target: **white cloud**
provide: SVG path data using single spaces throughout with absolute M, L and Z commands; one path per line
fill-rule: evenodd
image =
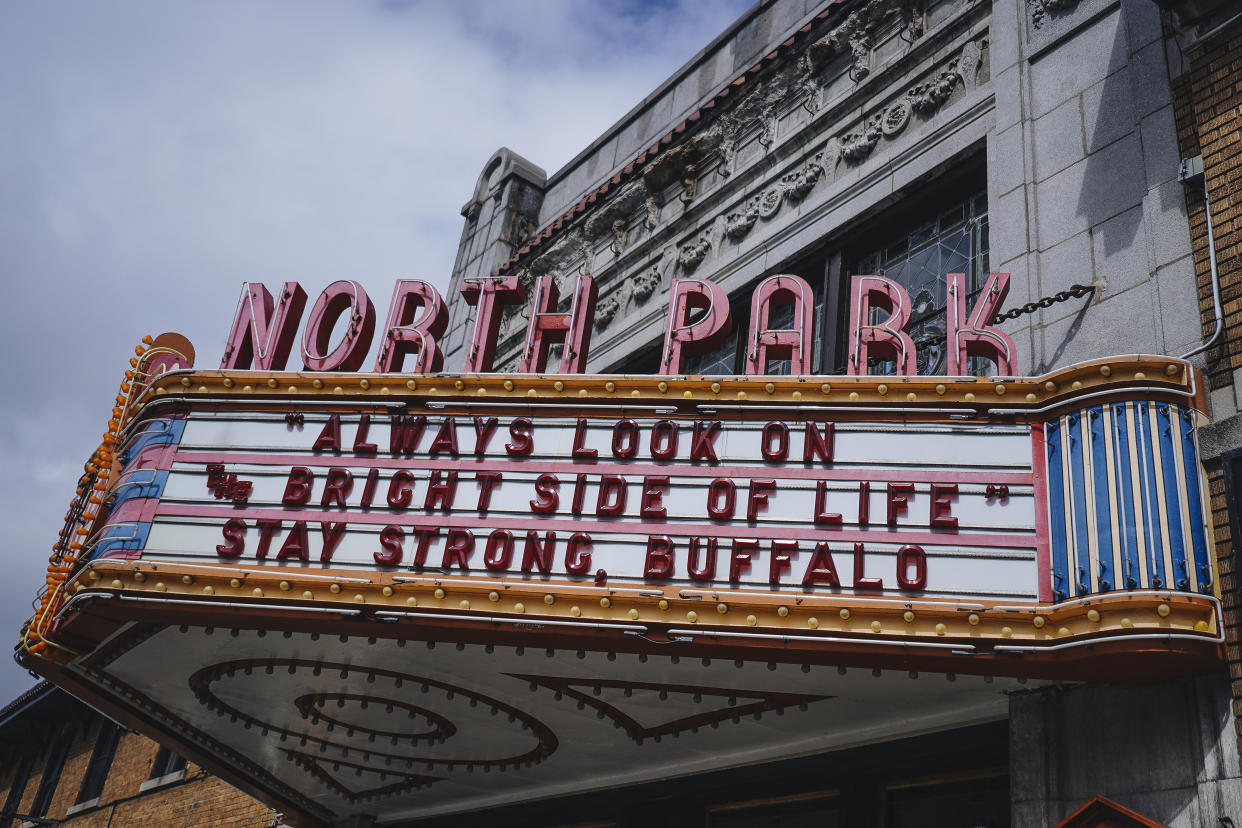
M 217 365 L 242 281 L 300 280 L 312 295 L 337 278 L 359 278 L 383 314 L 394 278 L 421 277 L 445 288 L 462 225 L 459 213 L 487 157 L 504 144 L 553 173 L 741 14 L 746 2 L 586 3 L 564 0 L 490 3 L 154 2 L 4 4 L 0 14 L 0 260 L 0 348 L 4 349 L 0 508 L 5 534 L 0 636 L 16 641 L 83 461 L 96 445 L 132 346 L 142 334 L 177 329 L 195 342 L 200 367 Z M 0 702 L 30 683 L 16 667 L 0 668 Z

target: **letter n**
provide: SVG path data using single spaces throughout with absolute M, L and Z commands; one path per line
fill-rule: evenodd
M 284 370 L 308 296 L 297 282 L 286 282 L 276 301 L 262 283 L 244 283 L 237 311 L 220 366 L 221 370 Z

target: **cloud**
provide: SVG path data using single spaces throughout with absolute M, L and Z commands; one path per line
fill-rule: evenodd
M 384 312 L 394 278 L 420 277 L 445 289 L 462 227 L 460 212 L 487 157 L 504 144 L 552 173 L 598 136 L 742 13 L 744 2 L 458 2 L 119 2 L 7 4 L 0 10 L 0 179 L 0 346 L 3 350 L 0 513 L 5 535 L 0 637 L 18 635 L 82 464 L 97 443 L 132 346 L 142 334 L 177 329 L 195 342 L 200 367 L 217 365 L 242 281 L 301 281 L 312 295 L 337 278 L 358 278 Z M 0 667 L 0 699 L 13 697 L 31 681 L 19 669 Z

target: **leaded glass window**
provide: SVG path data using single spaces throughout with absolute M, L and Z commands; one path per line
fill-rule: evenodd
M 986 195 L 978 194 L 944 211 L 909 231 L 902 233 L 860 257 L 852 273 L 883 276 L 901 285 L 911 297 L 913 307 L 908 331 L 916 343 L 919 375 L 942 374 L 945 368 L 946 288 L 945 274 L 967 273 L 970 307 L 988 271 L 988 232 Z M 868 374 L 895 374 L 896 368 L 894 361 L 872 358 L 868 366 Z M 883 311 L 873 311 L 873 324 L 883 320 Z M 971 371 L 987 370 L 972 359 Z

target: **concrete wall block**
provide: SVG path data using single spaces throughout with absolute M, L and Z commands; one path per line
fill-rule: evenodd
M 1141 203 L 1146 189 L 1142 177 L 1132 173 L 1142 167 L 1142 147 L 1136 136 L 1132 135 L 1114 143 L 1066 169 L 1036 186 L 1038 246 L 1044 249 Z
M 1198 303 L 1193 256 L 1188 256 L 1158 269 L 1156 275 L 1159 305 L 1157 314 L 1162 333 L 1164 346 L 1161 352 L 1173 355 L 1184 353 L 1198 346 L 1204 338 Z
M 771 6 L 758 14 L 739 30 L 733 40 L 734 48 L 734 73 L 750 68 L 763 54 L 773 34 L 773 16 Z
M 1040 182 L 1086 156 L 1083 134 L 1083 120 L 1078 97 L 1074 97 L 1035 120 L 1033 124 L 1032 154 L 1035 180 Z
M 1161 40 L 1162 34 L 1162 27 L 1159 7 L 1154 3 L 1143 0 L 1124 0 L 1121 4 L 1121 12 L 1126 25 L 1130 50 L 1133 52 L 1152 42 Z
M 996 129 L 1002 130 L 1019 123 L 1022 119 L 1023 77 L 1019 67 L 1015 65 L 1005 69 L 994 75 L 991 84 L 995 97 L 995 107 L 994 116 Z
M 1173 106 L 1169 105 L 1144 116 L 1140 122 L 1140 136 L 1143 147 L 1147 184 L 1149 188 L 1168 182 L 1176 182 L 1180 161 L 1180 151 L 1178 147 L 1176 126 L 1174 120 Z
M 993 0 L 991 21 L 989 31 L 989 58 L 993 75 L 1016 65 L 1020 59 L 1019 34 L 1025 12 L 1025 3 L 1012 0 Z
M 987 144 L 987 161 L 990 189 L 998 195 L 1003 195 L 1022 185 L 1026 179 L 1024 128 L 1020 123 L 1006 129 L 989 134 Z
M 1128 58 L 1125 32 L 1122 27 L 1119 13 L 1114 11 L 1057 45 L 1030 63 L 1033 115 L 1040 116 L 1122 68 Z
M 1151 278 L 1153 268 L 1146 253 L 1146 244 L 1143 208 L 1135 207 L 1095 227 L 1092 232 L 1092 246 L 1095 278 L 1103 282 L 1101 289 L 1105 296 L 1123 292 Z M 1082 278 L 1090 278 L 1091 274 L 1085 271 Z
M 1041 363 L 1037 368 L 1040 373 L 1104 355 L 1123 353 L 1162 353 L 1162 339 L 1156 314 L 1154 290 L 1141 286 L 1099 302 L 1091 302 L 1084 299 L 1077 305 L 1066 303 L 1056 306 L 1058 314 L 1063 307 L 1071 312 L 1055 321 L 1045 322 L 1042 313 L 1039 322 L 1043 327 Z
M 1150 270 L 1190 255 L 1192 251 L 1183 185 L 1176 181 L 1168 181 L 1150 190 L 1144 200 L 1143 204 L 1146 250 Z
M 1006 261 L 1026 253 L 1030 250 L 1029 239 L 1029 228 L 1025 188 L 1019 188 L 998 197 L 989 192 L 989 240 L 991 248 L 991 256 L 995 259 Z
M 784 0 L 774 3 L 770 11 L 771 20 L 770 29 L 773 40 L 797 26 L 810 11 L 813 4 L 808 0 Z M 769 48 L 773 45 L 769 43 Z
M 1081 105 L 1084 116 L 1084 130 L 1087 152 L 1092 153 L 1132 132 L 1136 128 L 1137 118 L 1132 95 L 1125 90 L 1130 86 L 1128 70 L 1124 70 L 1088 88 L 1081 95 Z
M 1133 85 L 1133 104 L 1141 116 L 1171 104 L 1169 73 L 1162 42 L 1158 41 L 1144 47 L 1129 59 L 1130 75 Z
M 1074 283 L 1089 284 L 1093 279 L 1091 232 L 1084 231 L 1038 254 L 1039 269 L 1038 292 L 1041 296 L 1068 289 Z M 1040 317 L 1049 320 L 1059 318 L 1076 311 L 1072 302 L 1067 302 L 1040 311 Z

